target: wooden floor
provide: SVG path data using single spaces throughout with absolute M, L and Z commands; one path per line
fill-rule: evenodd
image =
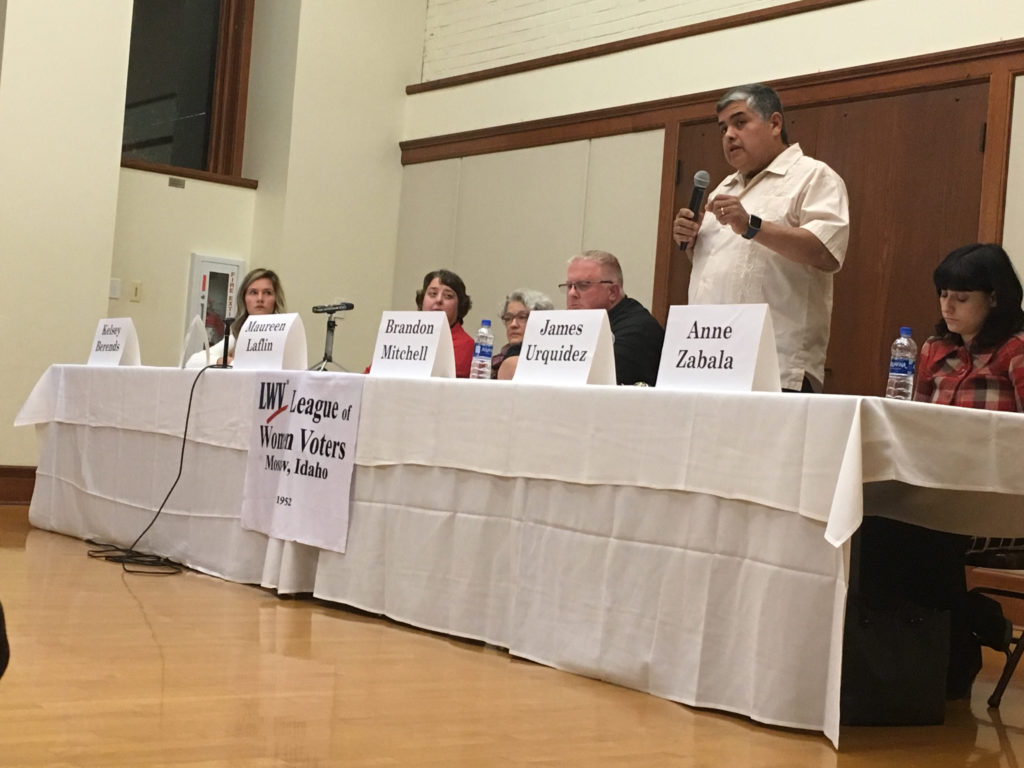
M 847 728 L 838 754 L 821 735 L 768 728 L 737 717 L 695 709 L 515 659 L 501 651 L 416 630 L 308 600 L 284 600 L 263 591 L 190 572 L 170 577 L 126 575 L 119 566 L 87 558 L 84 542 L 29 528 L 25 507 L 0 507 L 0 598 L 6 611 L 12 651 L 11 665 L 0 683 L 0 766 L 190 766 L 562 766 L 929 766 L 1018 766 L 1015 751 L 1024 759 L 1024 682 L 1010 686 L 999 714 L 985 708 L 1001 657 L 990 654 L 971 701 L 951 706 L 945 726 L 921 728 Z

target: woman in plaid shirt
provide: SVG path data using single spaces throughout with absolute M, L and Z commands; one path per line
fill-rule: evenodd
M 959 248 L 948 255 L 934 271 L 933 280 L 938 293 L 942 319 L 936 326 L 936 335 L 926 341 L 921 352 L 914 399 L 919 401 L 1005 411 L 1024 411 L 1024 314 L 1022 307 L 1022 286 L 1006 252 L 995 244 L 974 244 Z
M 1024 411 L 1024 319 L 1021 283 L 1005 251 L 996 244 L 973 244 L 953 250 L 936 268 L 933 275 L 942 317 L 934 335 L 923 346 L 917 372 L 914 399 L 925 402 L 1004 411 Z M 880 518 L 868 553 L 878 550 L 880 589 L 894 590 L 913 603 L 950 611 L 950 652 L 947 681 L 948 698 L 969 698 L 973 681 L 982 664 L 980 644 L 1006 651 L 1013 631 L 997 602 L 979 593 L 967 593 L 964 565 L 970 537 L 925 529 Z

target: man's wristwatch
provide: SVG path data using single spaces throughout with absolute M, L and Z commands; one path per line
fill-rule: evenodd
M 745 239 L 753 239 L 760 230 L 762 223 L 761 218 L 754 214 L 750 214 L 747 231 L 741 236 Z

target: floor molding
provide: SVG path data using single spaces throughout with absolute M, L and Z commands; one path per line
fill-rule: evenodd
M 22 466 L 0 465 L 0 504 L 29 504 L 34 488 L 36 468 L 31 466 Z

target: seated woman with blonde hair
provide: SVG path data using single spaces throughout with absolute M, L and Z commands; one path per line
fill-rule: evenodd
M 234 345 L 238 334 L 250 315 L 286 313 L 284 292 L 280 279 L 274 271 L 264 268 L 255 268 L 245 275 L 240 284 L 235 305 L 241 310 L 228 331 L 228 364 L 233 358 Z M 222 364 L 222 341 L 210 348 L 209 353 L 204 350 L 191 356 L 184 367 L 188 368 L 203 367 L 211 363 L 216 358 L 216 364 Z
M 505 326 L 507 342 L 492 358 L 492 379 L 511 380 L 516 369 L 528 318 L 532 310 L 554 310 L 554 303 L 544 294 L 536 290 L 521 289 L 513 291 L 507 295 L 500 316 Z

